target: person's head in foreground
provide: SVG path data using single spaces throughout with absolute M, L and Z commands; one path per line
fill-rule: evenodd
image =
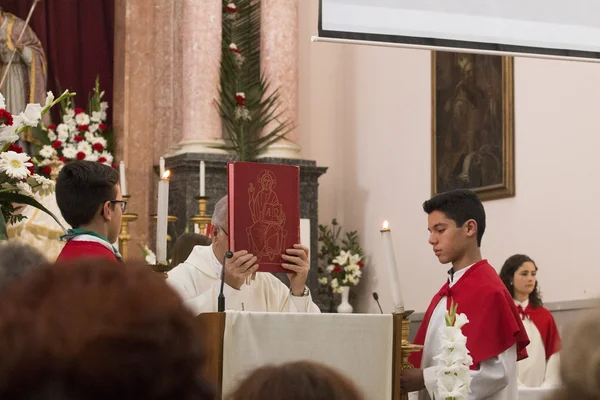
M 506 260 L 501 270 L 499 275 L 503 282 L 514 299 L 522 302 L 528 300 L 531 307 L 535 308 L 543 305 L 537 281 L 537 272 L 538 268 L 532 259 L 526 255 L 520 254 L 515 254 Z
M 596 308 L 587 312 L 579 321 L 570 327 L 563 341 L 564 346 L 561 352 L 561 374 L 562 388 L 549 400 L 600 400 L 600 309 Z
M 301 361 L 277 365 L 270 365 L 258 368 L 249 374 L 226 399 L 231 400 L 357 400 L 362 400 L 363 396 L 356 387 L 349 379 L 338 372 L 322 364 L 306 361 Z
M 164 281 L 145 266 L 128 264 L 117 267 L 109 260 L 95 259 L 44 267 L 12 286 L 0 296 L 0 398 L 55 399 L 67 400 L 148 399 L 213 399 L 214 391 L 201 376 L 206 356 L 198 323 Z
M 0 291 L 3 291 L 13 283 L 23 278 L 41 266 L 49 262 L 37 249 L 27 244 L 10 241 L 4 243 L 0 242 Z
M 119 173 L 113 168 L 98 162 L 77 160 L 66 163 L 62 168 L 57 178 L 56 187 L 56 200 L 61 213 L 66 222 L 72 227 L 92 231 L 104 237 L 111 243 L 116 243 L 121 227 L 122 215 L 125 210 L 126 203 L 123 199 L 119 183 Z
M 453 263 L 459 264 L 463 261 L 480 258 L 480 247 L 486 224 L 485 210 L 479 198 L 472 191 L 460 189 L 441 193 L 424 202 L 423 209 L 428 215 L 429 244 L 431 244 L 435 255 L 442 264 Z

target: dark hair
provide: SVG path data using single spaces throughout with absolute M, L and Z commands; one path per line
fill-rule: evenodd
M 2 356 L 0 367 L 0 398 L 57 399 L 77 399 L 102 400 L 111 398 L 160 400 L 169 399 L 214 399 L 214 390 L 203 377 L 206 355 L 199 323 L 164 280 L 145 265 L 128 264 L 117 266 L 110 260 L 90 259 L 44 267 L 0 294 L 0 349 Z
M 115 186 L 119 183 L 119 174 L 115 169 L 98 162 L 77 160 L 66 163 L 61 170 L 56 180 L 56 198 L 58 206 L 65 221 L 75 228 L 90 223 L 98 211 L 106 201 L 115 200 L 116 192 Z
M 500 272 L 499 276 L 513 297 L 514 299 L 514 288 L 513 284 L 514 275 L 519 268 L 526 262 L 530 262 L 534 264 L 536 271 L 539 269 L 532 259 L 526 255 L 520 254 L 515 254 L 506 260 Z M 542 306 L 543 304 L 540 293 L 537 278 L 534 289 L 529 295 L 529 302 L 533 309 Z
M 233 393 L 228 396 L 226 400 L 360 400 L 364 399 L 362 394 L 349 379 L 332 369 L 322 364 L 306 361 L 287 363 L 279 366 L 271 365 L 261 367 L 253 371 L 245 380 L 240 383 Z
M 428 214 L 437 211 L 443 212 L 447 218 L 455 221 L 456 225 L 460 227 L 469 220 L 473 219 L 477 225 L 477 244 L 480 248 L 482 239 L 486 226 L 486 217 L 483 205 L 478 197 L 474 192 L 464 189 L 459 189 L 442 193 L 435 196 L 423 203 L 423 210 Z
M 211 245 L 212 241 L 209 237 L 199 234 L 193 233 L 187 233 L 180 236 L 176 241 L 174 245 L 172 250 L 172 254 L 171 265 L 176 266 L 185 261 L 188 257 L 192 251 L 194 247 L 198 245 L 203 246 L 207 246 Z
M 21 279 L 39 267 L 49 262 L 37 249 L 27 244 L 15 242 L 12 241 L 5 244 L 0 245 L 0 290 L 3 290 L 15 281 Z

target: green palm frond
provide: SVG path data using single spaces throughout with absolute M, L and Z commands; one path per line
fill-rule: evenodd
M 280 96 L 279 88 L 272 89 L 266 76 L 261 72 L 260 57 L 260 1 L 252 0 L 240 0 L 235 3 L 237 11 L 234 18 L 230 18 L 233 14 L 227 11 L 228 1 L 223 1 L 222 50 L 219 99 L 216 103 L 228 141 L 224 149 L 235 152 L 242 161 L 254 160 L 272 144 L 284 138 L 293 128 L 288 120 L 284 119 L 279 100 Z M 241 108 L 236 99 L 236 93 L 245 93 L 245 104 Z M 239 62 L 241 57 L 229 48 L 233 42 L 243 57 L 243 62 Z

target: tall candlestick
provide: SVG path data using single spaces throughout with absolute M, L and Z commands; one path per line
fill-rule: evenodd
M 205 165 L 204 161 L 201 161 L 200 164 L 200 174 L 199 172 L 200 178 L 200 191 L 199 195 L 202 197 L 206 196 L 205 195 Z
M 381 231 L 384 253 L 386 260 L 391 288 L 392 299 L 394 306 L 394 313 L 404 313 L 404 308 L 400 284 L 393 246 L 391 231 L 389 227 L 388 221 L 384 221 L 382 230 Z
M 125 166 L 124 161 L 120 161 L 120 166 L 119 164 L 120 170 L 120 182 L 121 192 L 123 196 L 127 195 L 128 194 L 127 190 L 126 181 L 125 170 Z
M 166 249 L 167 243 L 168 204 L 169 200 L 168 198 L 169 192 L 169 180 L 170 172 L 168 169 L 162 176 L 159 182 L 158 193 L 156 241 L 156 258 L 158 264 L 167 264 L 167 253 Z
M 165 171 L 165 161 L 164 157 L 160 157 L 159 162 L 159 176 L 161 177 L 164 175 Z

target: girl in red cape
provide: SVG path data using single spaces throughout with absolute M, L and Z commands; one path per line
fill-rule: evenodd
M 402 371 L 401 386 L 403 392 L 418 392 L 418 400 L 431 400 L 437 388 L 437 363 L 432 359 L 441 352 L 441 338 L 440 331 L 445 325 L 445 314 L 452 299 L 458 306 L 457 312 L 465 314 L 469 321 L 461 330 L 467 338 L 466 345 L 473 359 L 469 399 L 513 400 L 518 398 L 517 360 L 527 357 L 525 349 L 529 342 L 522 321 L 512 298 L 494 269 L 481 255 L 480 247 L 485 228 L 485 210 L 479 198 L 470 190 L 454 190 L 437 195 L 424 203 L 423 208 L 428 215 L 429 244 L 441 264 L 452 264 L 447 281 L 433 298 L 414 340 L 415 344 L 425 345 L 422 352 L 412 354 L 409 359 L 416 369 Z
M 526 255 L 516 254 L 506 260 L 500 272 L 500 277 L 512 296 L 520 314 L 530 342 L 527 348 L 528 358 L 518 362 L 517 365 L 519 385 L 529 387 L 557 387 L 560 383 L 559 351 L 561 347 L 560 336 L 555 321 L 551 314 L 543 305 L 537 281 L 537 274 L 538 268 L 534 261 Z

